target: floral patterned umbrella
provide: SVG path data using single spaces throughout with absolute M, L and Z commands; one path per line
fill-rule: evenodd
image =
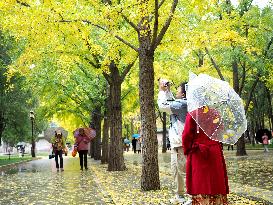
M 214 140 L 229 144 L 235 144 L 245 131 L 247 128 L 247 123 L 243 103 L 241 99 L 237 93 L 233 90 L 227 82 L 217 79 L 205 74 L 199 74 L 199 75 L 190 80 L 187 86 L 187 96 L 188 110 L 191 115 L 198 125 L 205 133 L 209 137 Z
M 84 130 L 85 135 L 91 139 L 91 140 L 95 138 L 96 134 L 96 133 L 95 129 L 89 128 L 83 128 Z M 74 137 L 76 138 L 80 135 L 79 133 L 79 129 L 80 129 L 82 128 L 77 128 L 73 133 Z

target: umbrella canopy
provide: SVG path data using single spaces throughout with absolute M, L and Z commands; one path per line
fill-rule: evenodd
M 199 126 L 205 133 L 209 137 L 214 140 L 229 144 L 235 144 L 245 131 L 247 128 L 247 123 L 243 103 L 241 99 L 237 93 L 233 90 L 227 82 L 217 79 L 205 74 L 201 74 L 190 80 L 187 87 L 187 95 L 188 111 Z
M 268 140 L 272 139 L 272 133 L 267 129 L 262 129 L 258 130 L 255 137 L 258 142 L 263 143 L 262 137 L 264 134 L 265 132 L 267 134 L 268 138 Z
M 60 127 L 53 127 L 51 128 L 47 128 L 49 129 L 45 130 L 44 134 L 44 138 L 48 141 L 50 142 L 52 137 L 55 136 L 55 131 L 61 131 L 63 136 L 66 138 L 68 135 L 68 130 L 67 132 L 64 128 Z
M 125 140 L 124 138 L 124 143 L 126 144 L 130 144 L 130 140 L 126 138 Z
M 84 131 L 85 135 L 91 139 L 91 140 L 95 138 L 96 134 L 96 133 L 95 129 L 90 128 L 81 128 L 83 129 L 84 129 Z M 77 128 L 73 133 L 74 137 L 76 138 L 80 136 L 79 130 L 82 129 L 80 128 Z
M 137 139 L 140 138 L 140 134 L 133 134 L 132 137 L 133 138 Z
M 16 146 L 26 146 L 26 143 L 24 142 L 18 142 Z

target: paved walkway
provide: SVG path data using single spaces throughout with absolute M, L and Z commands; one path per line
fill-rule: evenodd
M 97 183 L 93 180 L 94 178 L 91 171 L 80 171 L 78 158 L 65 158 L 64 163 L 65 171 L 57 173 L 55 168 L 55 164 L 54 160 L 45 159 L 37 160 L 21 165 L 8 171 L 2 171 L 0 177 L 0 204 L 15 205 L 43 205 L 49 204 L 53 205 L 74 204 L 107 204 L 107 201 L 111 202 L 111 200 L 103 195 Z
M 98 205 L 111 204 L 127 204 L 120 201 L 127 201 L 131 198 L 132 190 L 138 191 L 140 187 L 141 161 L 141 155 L 130 153 L 125 153 L 125 159 L 128 170 L 124 172 L 120 172 L 110 173 L 106 171 L 107 166 L 91 160 L 88 161 L 90 170 L 86 171 L 80 171 L 78 158 L 65 157 L 64 164 L 65 172 L 56 172 L 54 160 L 45 159 L 37 160 L 25 164 L 21 164 L 14 168 L 9 170 L 2 170 L 0 173 L 0 205 L 4 204 L 13 205 L 28 205 L 32 204 L 39 205 L 49 204 L 53 205 L 78 204 L 94 204 Z M 229 196 L 232 200 L 233 204 L 273 204 L 273 152 L 265 155 L 260 151 L 248 151 L 249 157 L 234 157 L 235 152 L 225 152 L 229 178 L 229 182 L 232 194 Z M 159 160 L 162 190 L 151 195 L 158 194 L 158 201 L 162 204 L 167 204 L 169 197 L 173 195 L 173 188 L 170 170 L 170 153 L 163 154 L 159 153 Z M 118 184 L 124 179 L 124 174 L 130 178 L 123 186 L 124 192 L 121 191 Z M 151 193 L 147 193 L 138 192 L 143 195 L 143 200 L 148 201 Z M 247 203 L 241 202 L 247 198 L 259 201 L 258 203 L 249 202 Z M 162 194 L 166 194 L 164 203 L 160 198 Z M 265 199 L 268 203 L 260 202 Z M 136 204 L 144 204 L 142 203 L 133 203 Z

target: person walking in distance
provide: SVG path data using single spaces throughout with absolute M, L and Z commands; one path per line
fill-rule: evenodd
M 63 136 L 61 131 L 59 130 L 55 132 L 55 136 L 51 138 L 52 148 L 53 146 L 53 151 L 55 155 L 55 158 L 56 168 L 58 172 L 60 167 L 61 171 L 64 171 L 63 166 L 63 158 L 62 153 L 63 155 L 63 151 L 65 148 L 65 140 Z M 60 159 L 60 165 L 59 162 L 59 157 Z
M 77 150 L 78 150 L 80 161 L 80 165 L 82 171 L 84 165 L 86 171 L 88 168 L 87 163 L 87 159 L 88 147 L 89 143 L 91 140 L 85 133 L 83 128 L 80 128 L 79 131 L 79 135 L 76 139 Z
M 134 153 L 136 153 L 136 149 L 137 139 L 134 138 L 136 137 L 133 137 L 132 142 L 132 146 Z
M 171 167 L 174 179 L 176 186 L 176 196 L 169 201 L 174 204 L 183 203 L 190 204 L 191 200 L 185 198 L 185 184 L 184 180 L 185 170 L 186 158 L 183 151 L 182 144 L 182 134 L 184 126 L 186 114 L 187 114 L 187 109 L 186 92 L 185 85 L 186 87 L 186 82 L 180 84 L 177 89 L 176 99 L 170 90 L 170 81 L 163 79 L 159 79 L 159 85 L 158 104 L 160 111 L 170 114 L 170 120 L 169 137 L 171 149 Z
M 268 137 L 266 133 L 264 133 L 264 135 L 262 137 L 264 149 L 264 152 L 269 152 L 268 147 L 269 141 Z
M 136 150 L 139 155 L 141 152 L 141 142 L 140 138 L 138 138 L 136 144 Z

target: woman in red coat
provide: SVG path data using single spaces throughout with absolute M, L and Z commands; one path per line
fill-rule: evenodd
M 184 153 L 187 157 L 186 168 L 186 185 L 188 194 L 192 195 L 192 204 L 195 205 L 218 205 L 222 204 L 224 205 L 228 204 L 227 195 L 229 191 L 227 173 L 226 168 L 225 161 L 220 143 L 216 141 L 212 140 L 205 134 L 201 128 L 197 128 L 197 124 L 190 114 L 188 113 L 186 118 L 184 130 L 182 136 L 182 138 Z

